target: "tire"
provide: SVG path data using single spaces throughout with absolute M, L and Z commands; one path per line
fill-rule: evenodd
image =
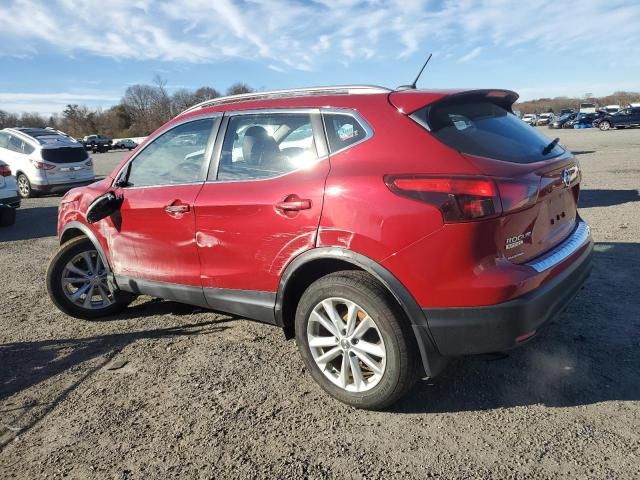
M 391 405 L 408 392 L 417 379 L 419 357 L 415 338 L 402 312 L 388 291 L 368 274 L 361 271 L 340 271 L 321 278 L 309 286 L 302 296 L 296 310 L 295 327 L 297 344 L 306 367 L 315 381 L 334 398 L 353 407 L 372 410 L 383 409 Z M 344 327 L 340 338 L 324 325 L 335 328 L 324 306 L 329 305 L 338 316 L 339 328 Z M 351 328 L 345 321 L 351 306 L 356 314 Z M 327 354 L 334 357 L 329 361 L 319 363 L 317 359 L 327 358 Z M 377 372 L 361 359 L 374 362 Z M 318 346 L 318 342 L 328 341 L 332 344 Z M 368 316 L 372 322 L 363 321 Z M 341 353 L 335 354 L 337 348 Z
M 17 183 L 19 196 L 24 199 L 29 198 L 34 196 L 33 190 L 29 180 L 22 172 L 17 175 Z
M 608 121 L 605 120 L 600 123 L 599 127 L 601 131 L 607 131 L 611 129 L 611 123 Z
M 52 259 L 49 265 L 46 279 L 48 292 L 52 302 L 63 312 L 78 319 L 92 320 L 118 313 L 127 307 L 135 297 L 127 292 L 111 290 L 106 281 L 106 271 L 104 267 L 100 268 L 102 261 L 93 243 L 87 237 L 77 237 L 63 244 Z M 83 271 L 89 269 L 98 270 L 94 272 L 89 271 L 93 276 L 83 278 L 66 269 L 70 262 L 78 262 L 73 264 L 77 270 Z M 94 294 L 87 303 L 86 299 L 87 295 L 81 292 L 77 302 L 71 301 L 72 294 L 82 290 L 86 284 L 90 284 L 86 291 Z M 66 278 L 78 278 L 78 282 L 70 283 L 66 286 L 62 284 L 64 274 L 74 276 Z M 107 296 L 101 296 L 100 292 L 94 293 L 99 287 Z M 84 255 L 89 255 L 90 265 L 83 259 Z M 96 296 L 100 297 L 101 304 L 93 301 Z M 84 305 L 90 305 L 89 309 L 79 303 L 83 303 L 84 294 Z M 69 290 L 78 288 L 73 293 Z M 100 275 L 102 271 L 105 275 Z
M 16 209 L 13 208 L 7 205 L 0 205 L 0 227 L 6 227 L 15 224 L 16 218 Z

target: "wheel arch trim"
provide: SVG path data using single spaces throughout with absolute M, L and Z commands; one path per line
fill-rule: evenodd
M 59 238 L 60 244 L 62 244 L 62 239 L 64 238 L 65 232 L 72 230 L 78 230 L 91 241 L 100 255 L 102 259 L 103 263 L 107 269 L 110 274 L 111 272 L 111 268 L 109 263 L 108 258 L 102 246 L 98 240 L 96 235 L 89 227 L 82 223 L 78 221 L 73 221 L 66 224 L 60 233 Z
M 275 311 L 275 318 L 277 326 L 284 327 L 283 308 L 285 293 L 295 273 L 302 267 L 312 262 L 320 260 L 339 260 L 353 265 L 369 273 L 380 282 L 391 294 L 404 312 L 415 335 L 426 376 L 435 376 L 446 364 L 446 360 L 439 353 L 430 331 L 425 314 L 408 290 L 391 272 L 372 259 L 354 251 L 338 247 L 319 247 L 308 251 L 298 256 L 287 265 L 281 277 L 276 296 Z

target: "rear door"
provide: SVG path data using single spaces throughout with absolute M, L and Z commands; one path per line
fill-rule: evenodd
M 329 164 L 319 111 L 295 109 L 226 114 L 209 175 L 196 201 L 196 238 L 202 266 L 202 282 L 210 307 L 233 313 L 246 313 L 254 318 L 273 321 L 273 305 L 281 272 L 292 258 L 314 246 L 323 202 L 324 183 L 329 171 Z

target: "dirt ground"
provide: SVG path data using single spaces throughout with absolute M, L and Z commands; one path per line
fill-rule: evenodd
M 305 371 L 293 341 L 287 342 L 277 328 L 218 315 L 193 307 L 142 297 L 120 317 L 98 322 L 77 321 L 58 312 L 46 296 L 44 279 L 48 261 L 57 247 L 55 230 L 58 196 L 25 200 L 15 226 L 0 230 L 0 478 L 156 479 L 171 478 L 565 478 L 619 479 L 640 477 L 640 178 L 640 131 L 559 130 L 546 131 L 578 154 L 583 171 L 581 213 L 591 225 L 597 243 L 592 277 L 571 305 L 524 347 L 503 356 L 497 355 L 456 359 L 438 379 L 420 382 L 404 400 L 387 412 L 358 411 L 327 397 Z M 122 154 L 94 154 L 98 174 L 110 171 Z

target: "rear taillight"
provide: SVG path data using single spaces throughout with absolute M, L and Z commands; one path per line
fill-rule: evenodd
M 385 183 L 395 193 L 431 204 L 439 208 L 445 222 L 457 222 L 492 217 L 500 215 L 502 210 L 498 190 L 495 183 L 492 179 L 484 177 L 452 177 L 418 176 L 385 176 Z
M 35 168 L 45 170 L 51 170 L 55 168 L 55 165 L 43 162 L 38 161 L 33 159 L 30 159 L 31 164 L 35 166 Z
M 12 173 L 10 169 L 7 165 L 0 165 L 0 176 L 5 177 L 11 176 Z
M 535 204 L 538 198 L 539 178 L 514 179 L 481 177 L 455 177 L 421 176 L 385 176 L 385 182 L 390 189 L 398 194 L 419 200 L 436 206 L 441 212 L 445 222 L 455 222 L 475 220 L 489 218 L 527 208 Z
M 93 162 L 91 158 L 89 158 L 89 160 L 85 162 L 85 165 L 90 167 L 93 166 Z

